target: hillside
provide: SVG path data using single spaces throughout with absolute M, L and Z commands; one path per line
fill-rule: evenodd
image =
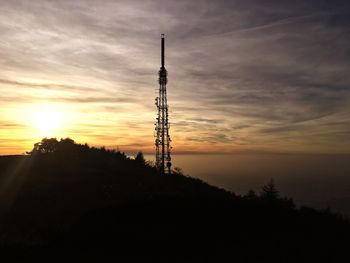
M 272 183 L 265 186 L 259 195 L 251 192 L 244 196 L 238 196 L 232 193 L 207 184 L 199 180 L 175 173 L 171 176 L 161 176 L 153 166 L 144 161 L 141 154 L 134 160 L 119 152 L 77 144 L 72 140 L 45 139 L 36 144 L 31 152 L 24 156 L 0 156 L 0 192 L 1 232 L 0 247 L 3 251 L 10 249 L 18 251 L 30 249 L 60 249 L 58 257 L 73 253 L 78 257 L 92 254 L 99 259 L 107 254 L 101 254 L 102 250 L 112 252 L 115 257 L 159 260 L 163 262 L 179 262 L 200 260 L 219 261 L 229 258 L 238 259 L 242 262 L 331 262 L 340 260 L 349 241 L 350 232 L 349 223 L 340 216 L 327 211 L 319 211 L 307 207 L 296 208 L 292 200 L 280 196 Z

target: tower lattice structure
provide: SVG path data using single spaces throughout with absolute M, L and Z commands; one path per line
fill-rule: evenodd
M 162 175 L 168 174 L 169 176 L 171 173 L 171 139 L 169 133 L 170 126 L 169 119 L 167 99 L 167 92 L 166 88 L 167 82 L 167 71 L 165 68 L 165 38 L 163 33 L 161 36 L 161 66 L 159 72 L 159 93 L 157 98 L 156 96 L 155 102 L 157 109 L 157 116 L 155 126 L 155 131 L 156 161 L 156 165 Z

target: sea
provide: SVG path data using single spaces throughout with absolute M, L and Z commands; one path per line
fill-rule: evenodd
M 240 195 L 246 194 L 249 190 L 253 190 L 257 193 L 261 192 L 261 187 L 266 184 L 272 179 L 280 193 L 279 195 L 293 198 L 297 206 L 308 206 L 319 209 L 329 209 L 334 212 L 342 214 L 350 219 L 350 154 L 290 154 L 268 153 L 237 153 L 235 154 L 173 154 L 172 159 L 173 167 L 181 168 L 184 174 L 193 177 L 198 178 L 210 184 L 233 192 Z M 144 155 L 147 160 L 154 161 L 154 155 Z

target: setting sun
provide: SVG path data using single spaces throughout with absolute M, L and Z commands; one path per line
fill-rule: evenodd
M 61 127 L 62 117 L 59 112 L 49 111 L 44 111 L 34 114 L 33 119 L 33 126 L 39 131 L 42 136 L 52 136 L 53 132 Z

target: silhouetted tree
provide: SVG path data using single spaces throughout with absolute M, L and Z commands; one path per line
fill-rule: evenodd
M 31 153 L 51 153 L 55 151 L 56 151 L 58 142 L 56 138 L 45 138 L 41 140 L 43 141 L 34 144 L 34 147 Z
M 67 139 L 62 139 L 58 142 L 56 146 L 56 150 L 59 152 L 68 152 L 72 150 L 74 148 L 75 144 L 74 140 L 73 140 L 69 138 L 65 138 Z
M 173 173 L 176 174 L 180 175 L 184 175 L 183 172 L 183 171 L 180 167 L 176 167 L 173 169 Z
M 138 152 L 135 158 L 135 161 L 140 164 L 143 165 L 147 164 L 146 163 L 146 161 L 145 161 L 143 153 L 141 151 L 139 152 Z
M 246 196 L 247 199 L 250 200 L 257 200 L 258 198 L 258 197 L 254 190 L 249 190 L 249 191 Z
M 68 138 L 62 139 L 59 141 L 55 138 L 44 138 L 39 142 L 34 144 L 34 146 L 31 152 L 28 152 L 28 154 L 39 153 L 45 154 L 46 153 L 52 153 L 56 152 L 63 153 L 70 153 L 74 151 L 72 150 L 79 147 L 83 147 L 87 150 L 88 146 L 79 145 L 75 143 L 72 139 Z
M 262 198 L 269 200 L 277 200 L 279 197 L 279 191 L 277 190 L 274 182 L 272 178 L 269 183 L 266 185 L 262 187 L 261 199 Z

